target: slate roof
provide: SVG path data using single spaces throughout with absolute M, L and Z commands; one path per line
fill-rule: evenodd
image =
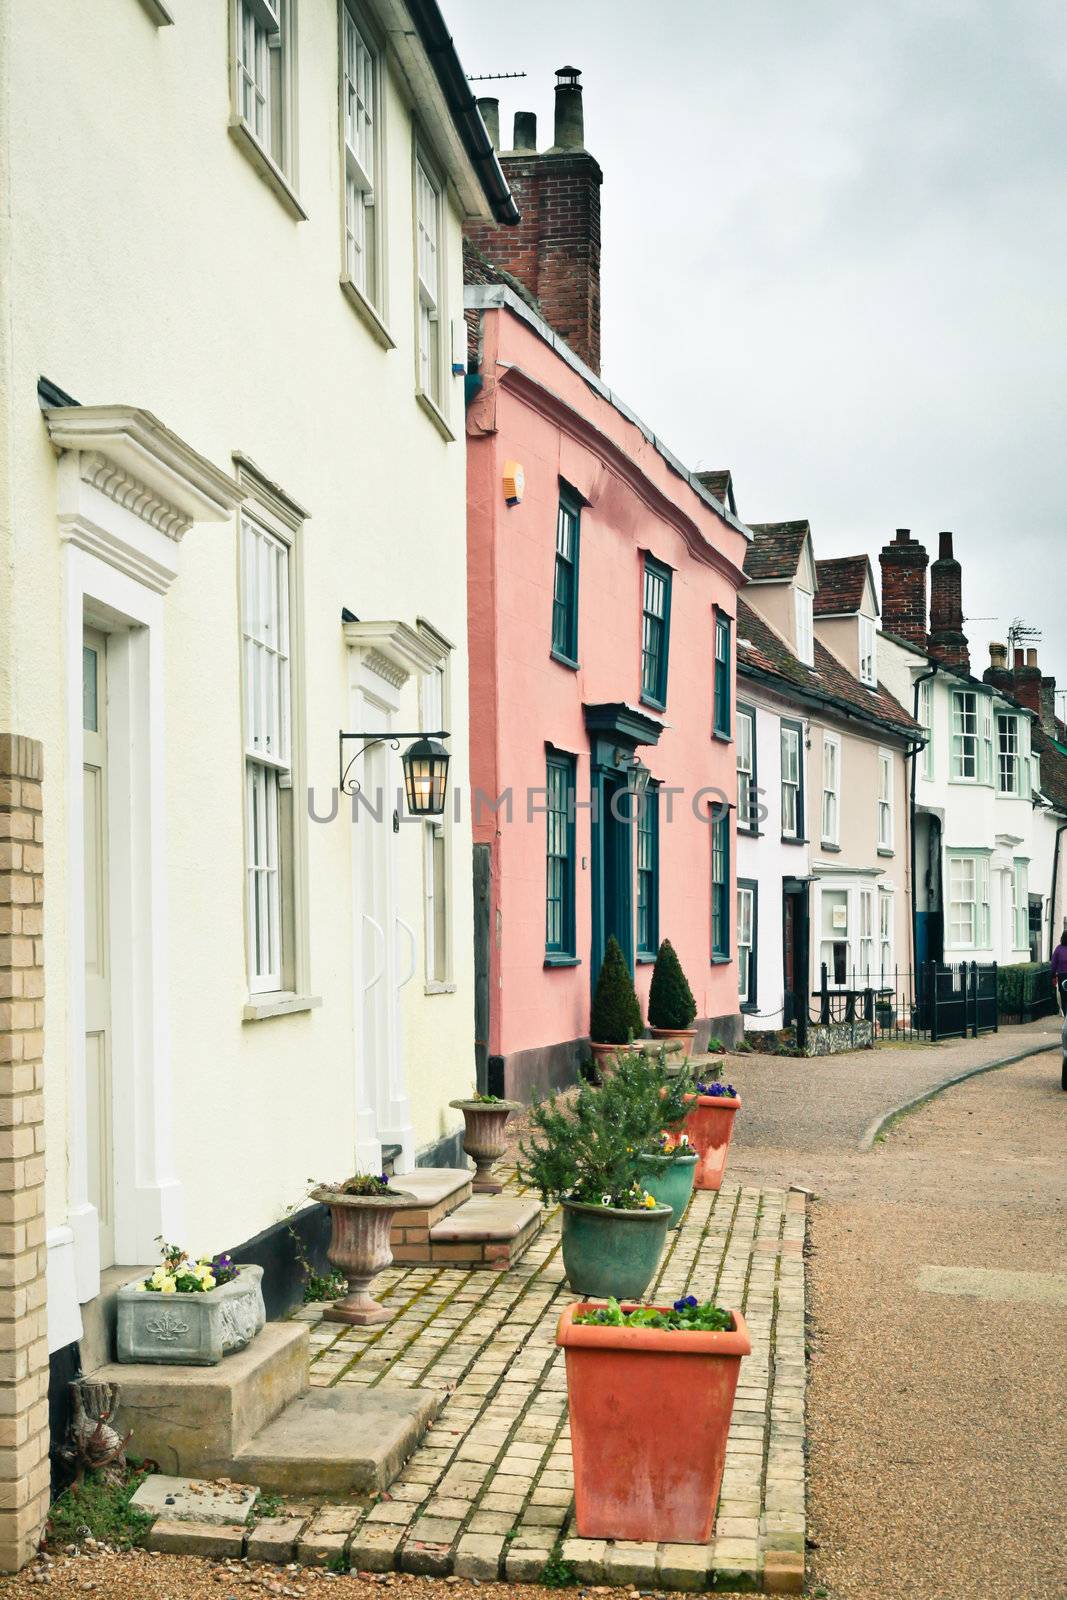
M 858 611 L 862 603 L 866 578 L 870 575 L 873 590 L 873 578 L 869 558 L 865 555 L 817 560 L 816 565 L 817 588 L 814 598 L 813 608 L 815 616 L 834 615 Z
M 1058 743 L 1054 742 L 1036 719 L 1031 726 L 1032 749 L 1041 756 L 1041 789 L 1060 811 L 1067 812 L 1067 756 Z
M 786 690 L 790 687 L 802 690 L 806 694 L 846 708 L 876 725 L 911 737 L 922 734 L 922 728 L 884 687 L 866 688 L 817 638 L 814 643 L 814 668 L 809 668 L 796 657 L 776 632 L 739 596 L 736 632 L 738 669 L 743 675 L 746 667 L 779 680 Z
M 810 526 L 807 520 L 766 524 L 748 524 L 754 538 L 747 552 L 744 567 L 746 576 L 752 579 L 771 579 L 792 580 L 796 575 L 805 538 L 810 534 Z
M 731 510 L 736 508 L 731 504 L 733 497 L 731 470 L 714 470 L 698 471 L 693 474 L 715 499 L 724 505 L 731 505 Z

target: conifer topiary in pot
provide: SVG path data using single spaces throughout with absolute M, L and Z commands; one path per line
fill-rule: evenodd
M 600 1090 L 583 1084 L 572 1102 L 553 1097 L 533 1102 L 530 1113 L 531 1137 L 520 1144 L 519 1175 L 548 1201 L 558 1199 L 563 1206 L 562 1245 L 564 1266 L 572 1289 L 594 1296 L 641 1297 L 654 1276 L 672 1215 L 671 1207 L 656 1201 L 642 1183 L 642 1154 L 659 1149 L 660 1135 L 684 1116 L 691 1083 L 688 1073 L 669 1073 L 663 1057 L 623 1051 Z
M 650 986 L 648 1009 L 649 1030 L 654 1038 L 680 1041 L 687 1058 L 692 1054 L 696 1032 L 692 1025 L 695 1019 L 697 1010 L 695 999 L 678 957 L 669 940 L 664 940 L 658 950 Z
M 598 1067 L 610 1067 L 620 1048 L 642 1034 L 644 1026 L 639 1002 L 629 968 L 617 939 L 613 935 L 608 940 L 593 999 L 590 1019 L 591 1051 Z

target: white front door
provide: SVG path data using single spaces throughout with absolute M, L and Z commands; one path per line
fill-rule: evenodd
M 82 684 L 84 876 L 86 1136 L 88 1163 L 88 1198 L 97 1211 L 100 1231 L 100 1265 L 105 1268 L 115 1262 L 112 1103 L 111 1015 L 110 987 L 108 830 L 107 637 L 89 628 L 84 631 Z

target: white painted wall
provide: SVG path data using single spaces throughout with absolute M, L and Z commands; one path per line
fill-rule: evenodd
M 182 5 L 173 27 L 156 28 L 132 0 L 68 7 L 61 27 L 40 7 L 7 8 L 0 127 L 6 117 L 9 212 L 17 219 L 0 266 L 0 396 L 4 409 L 0 568 L 18 575 L 8 654 L 0 668 L 0 725 L 42 739 L 45 748 L 47 1218 L 52 1239 L 69 1246 L 71 1085 L 79 1014 L 63 955 L 72 934 L 68 799 L 62 779 L 71 707 L 65 682 L 65 558 L 57 526 L 57 464 L 35 395 L 41 373 L 88 406 L 121 402 L 153 411 L 188 444 L 227 473 L 239 449 L 308 511 L 304 576 L 307 775 L 324 809 L 337 778 L 337 732 L 350 718 L 349 663 L 339 615 L 346 605 L 361 619 L 429 620 L 451 643 L 452 785 L 467 788 L 465 500 L 462 377 L 449 378 L 444 410 L 456 441 L 450 443 L 417 402 L 412 200 L 413 114 L 409 87 L 391 71 L 384 100 L 388 327 L 395 349 L 383 348 L 340 289 L 338 11 L 332 0 L 302 0 L 299 9 L 299 195 L 308 220 L 296 222 L 229 135 L 227 5 Z M 225 1247 L 271 1224 L 304 1195 L 308 1176 L 339 1177 L 353 1167 L 361 1078 L 353 1000 L 352 828 L 344 821 L 307 827 L 311 988 L 321 1007 L 248 1023 L 243 915 L 244 861 L 236 530 L 234 518 L 188 531 L 153 639 L 165 664 L 158 687 L 161 743 L 156 795 L 167 830 L 159 903 L 166 906 L 165 1032 L 172 1080 L 169 1174 L 184 1196 L 183 1242 L 197 1252 Z M 465 808 L 451 839 L 452 985 L 428 995 L 422 963 L 423 857 L 421 827 L 403 827 L 394 844 L 398 902 L 416 934 L 413 978 L 400 993 L 405 1075 L 416 1148 L 450 1131 L 458 1120 L 446 1103 L 474 1080 L 470 821 Z M 462 315 L 460 215 L 451 189 L 442 241 L 447 317 Z M 401 687 L 395 726 L 420 726 L 414 677 Z

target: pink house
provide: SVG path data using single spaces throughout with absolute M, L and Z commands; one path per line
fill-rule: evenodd
M 676 948 L 697 1000 L 700 1036 L 736 1037 L 740 1023 L 734 943 L 734 623 L 749 533 L 698 476 L 690 474 L 509 286 L 485 283 L 466 290 L 477 354 L 467 418 L 472 799 L 478 944 L 480 1075 L 492 1091 L 512 1095 L 571 1080 L 587 1052 L 591 995 L 608 935 L 615 934 L 632 965 L 644 1006 L 657 944 L 668 937 Z M 721 475 L 706 477 L 723 494 Z

